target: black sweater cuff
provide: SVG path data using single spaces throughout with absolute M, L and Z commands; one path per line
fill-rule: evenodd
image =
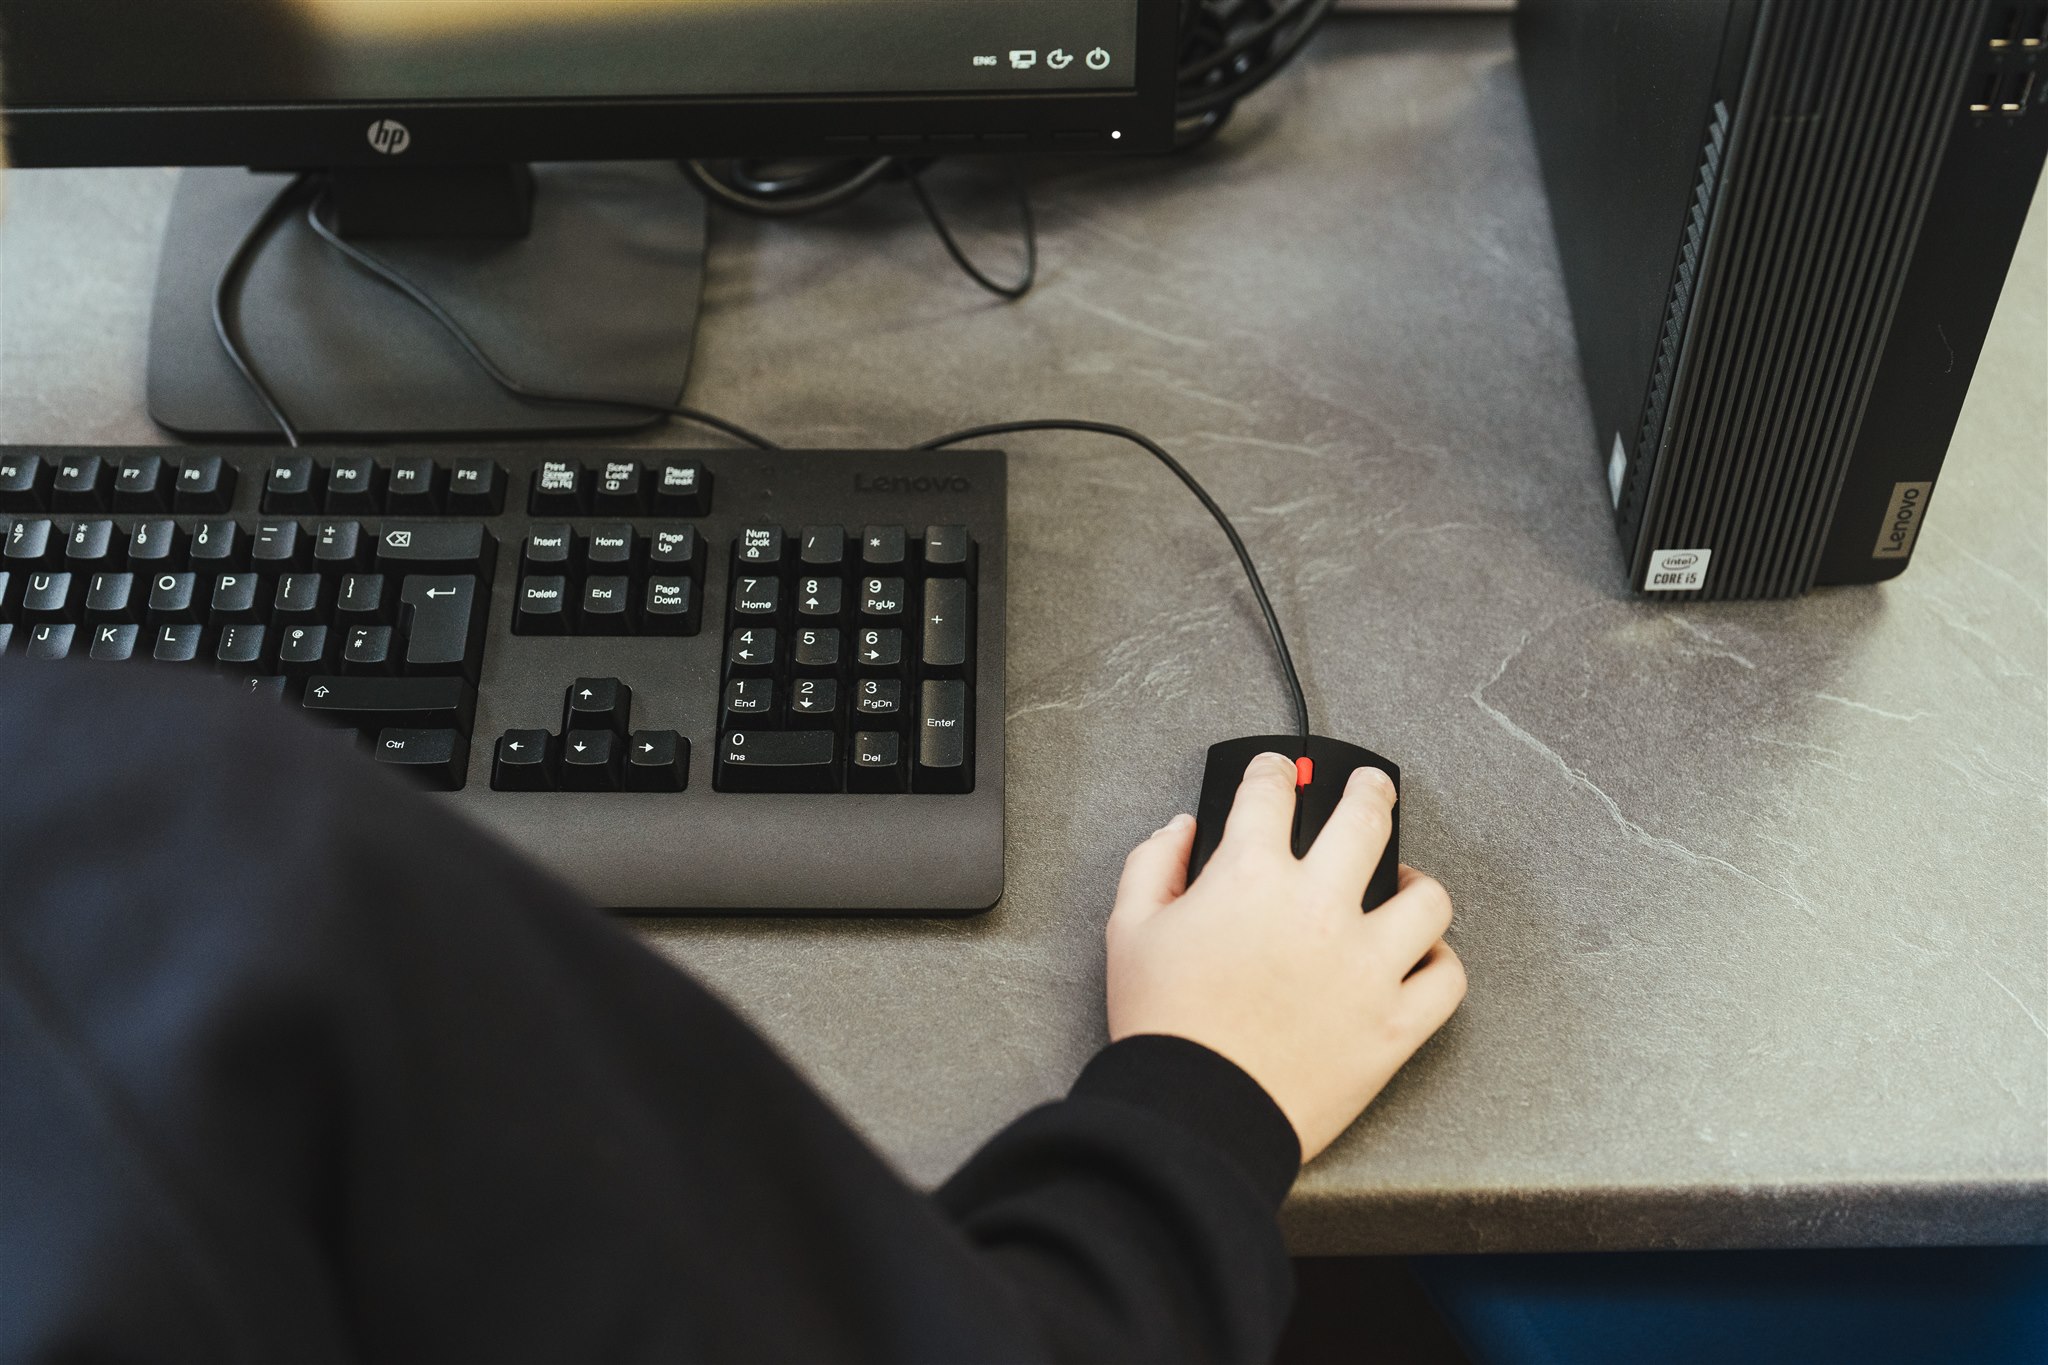
M 1148 1110 L 1201 1137 L 1232 1161 L 1277 1212 L 1301 1168 L 1301 1150 L 1292 1126 L 1274 1100 L 1248 1073 L 1216 1052 L 1191 1040 L 1165 1035 L 1135 1035 L 1106 1046 L 1086 1066 L 1069 1093 L 1076 1098 L 1120 1101 Z

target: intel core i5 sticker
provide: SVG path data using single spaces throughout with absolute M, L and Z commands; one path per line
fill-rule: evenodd
M 1653 552 L 1644 586 L 1644 591 L 1688 591 L 1703 587 L 1712 552 L 1707 549 L 1670 549 Z

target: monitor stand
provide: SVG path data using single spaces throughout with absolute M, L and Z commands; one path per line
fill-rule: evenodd
M 517 199 L 522 168 L 501 171 L 509 180 L 460 180 L 496 172 L 451 172 L 448 183 L 423 184 L 421 172 L 344 178 L 334 188 L 350 200 L 328 211 L 359 244 L 421 285 L 464 325 L 502 368 L 528 386 L 676 404 L 687 376 L 702 290 L 706 213 L 702 198 L 669 162 L 535 166 L 528 223 Z M 302 210 L 286 217 L 250 261 L 230 313 L 246 353 L 304 436 L 313 439 L 432 439 L 616 432 L 647 427 L 653 419 L 638 411 L 531 403 L 509 396 L 489 381 L 448 335 L 406 298 L 346 260 L 306 227 Z M 214 284 L 242 238 L 289 177 L 209 167 L 184 172 L 166 230 L 150 337 L 148 401 L 155 422 L 186 438 L 274 438 L 277 428 L 223 353 L 212 326 Z

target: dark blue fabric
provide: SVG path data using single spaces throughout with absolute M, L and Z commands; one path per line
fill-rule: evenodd
M 1413 1266 L 1478 1365 L 1821 1365 L 2039 1365 L 2048 1359 L 2048 1247 L 1497 1256 L 1417 1258 Z

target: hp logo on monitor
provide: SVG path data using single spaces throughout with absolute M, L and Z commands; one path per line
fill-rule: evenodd
M 402 154 L 409 148 L 412 139 L 409 129 L 402 123 L 389 119 L 382 119 L 373 123 L 369 128 L 367 136 L 371 146 L 377 151 L 386 155 L 395 156 Z

